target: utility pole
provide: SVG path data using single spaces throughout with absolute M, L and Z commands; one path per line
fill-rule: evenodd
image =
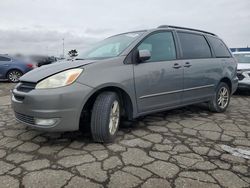
M 63 57 L 64 59 L 64 50 L 65 52 L 64 45 L 64 38 L 62 39 L 63 45 L 63 50 L 62 48 L 63 52 L 62 50 Z

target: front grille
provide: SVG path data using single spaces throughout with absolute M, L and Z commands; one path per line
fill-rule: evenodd
M 245 78 L 244 75 L 240 74 L 242 73 L 237 73 L 237 76 L 239 80 L 243 80 Z
M 22 122 L 34 125 L 35 124 L 34 117 L 30 116 L 29 116 L 15 112 L 15 117 Z
M 36 83 L 26 82 L 20 82 L 20 83 L 16 89 L 18 90 L 16 91 L 27 92 L 28 92 L 34 89 L 35 89 Z

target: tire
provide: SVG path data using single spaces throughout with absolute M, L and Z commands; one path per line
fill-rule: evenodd
M 19 78 L 24 74 L 19 70 L 13 69 L 15 70 L 10 70 L 7 74 L 7 78 L 9 81 L 10 82 L 15 83 L 19 82 Z
M 97 97 L 95 102 L 94 103 L 91 116 L 91 130 L 92 136 L 94 141 L 99 142 L 104 142 L 106 143 L 111 142 L 115 139 L 119 126 L 120 122 L 121 110 L 121 105 L 119 98 L 116 93 L 112 92 L 103 92 Z M 111 116 L 113 117 L 113 121 L 111 121 Z M 113 110 L 113 114 L 111 114 L 112 112 L 112 108 Z
M 208 104 L 210 111 L 220 113 L 226 111 L 227 108 L 230 102 L 230 99 L 231 95 L 229 87 L 226 83 L 222 82 L 218 85 L 218 86 L 216 90 L 215 94 L 213 98 Z M 225 94 L 225 98 L 223 99 L 219 97 L 223 96 L 221 94 L 222 91 L 222 93 L 226 92 Z

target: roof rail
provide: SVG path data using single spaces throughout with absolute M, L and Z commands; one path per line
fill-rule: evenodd
M 216 34 L 209 32 L 197 29 L 183 27 L 168 25 L 162 25 L 157 28 L 169 28 L 180 29 L 194 31 L 200 32 L 208 34 L 215 36 L 218 36 Z

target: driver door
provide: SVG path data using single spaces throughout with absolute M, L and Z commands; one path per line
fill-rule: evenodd
M 145 62 L 134 64 L 134 77 L 136 94 L 137 102 L 139 113 L 154 111 L 180 105 L 182 95 L 183 87 L 183 69 L 182 62 L 177 61 L 176 49 L 173 34 L 171 31 L 164 31 L 151 34 L 145 39 L 140 44 L 137 49 L 140 50 L 149 50 L 151 53 L 151 58 Z

